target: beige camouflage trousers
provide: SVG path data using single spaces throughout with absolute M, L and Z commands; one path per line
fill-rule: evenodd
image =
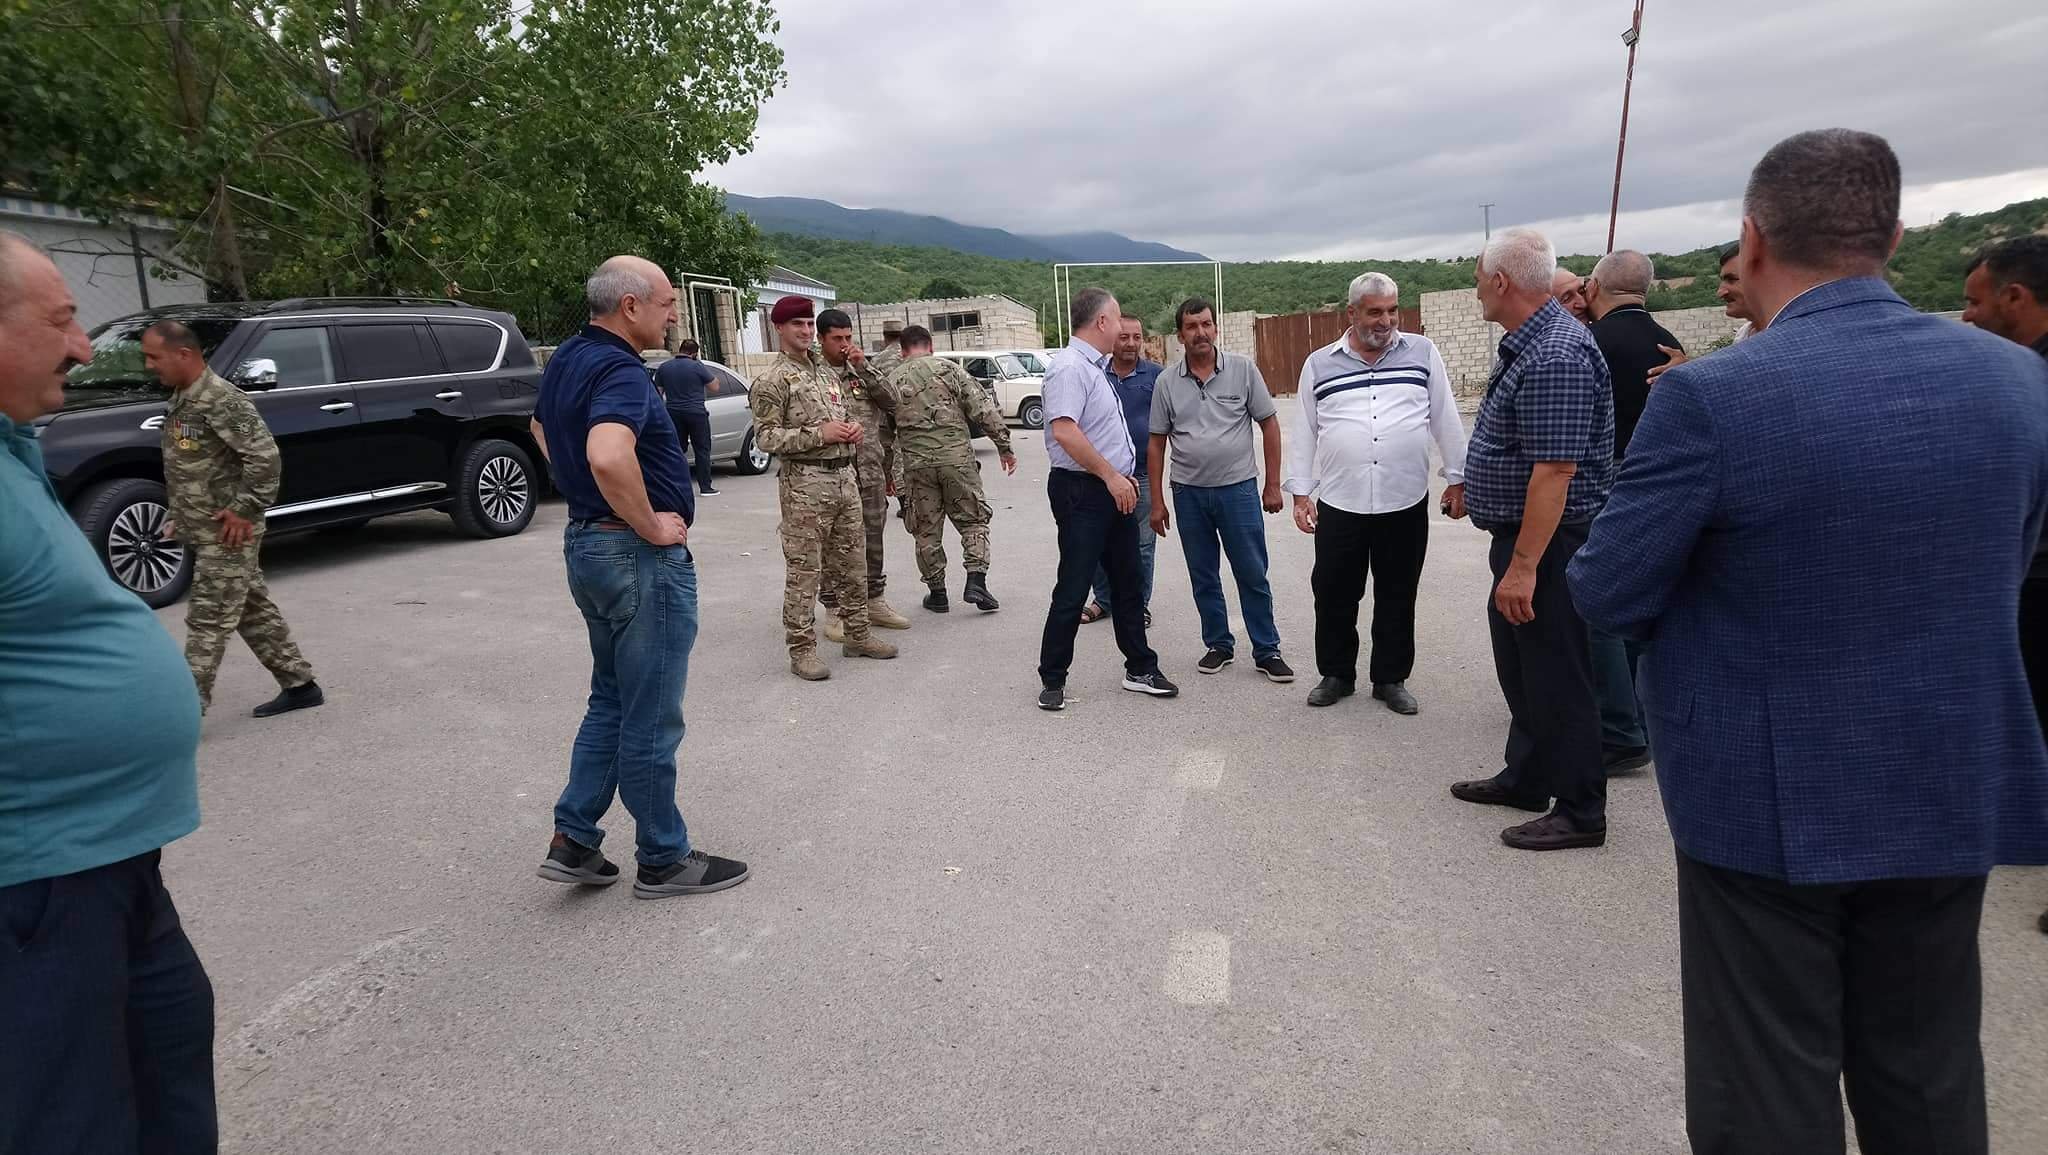
M 965 568 L 968 573 L 986 573 L 991 565 L 989 526 L 993 513 L 983 493 L 978 464 L 927 467 L 917 465 L 906 470 L 909 506 L 909 527 L 916 540 L 916 556 L 922 580 L 929 586 L 942 586 L 947 578 L 943 534 L 945 522 L 950 518 L 960 535 Z
M 867 602 L 862 573 L 863 518 L 860 488 L 853 468 L 825 468 L 784 461 L 778 477 L 781 515 L 780 533 L 786 564 L 786 582 L 783 612 L 786 640 L 792 654 L 813 651 L 816 646 L 814 605 L 823 589 L 832 592 L 835 602 L 843 605 L 844 636 L 849 643 L 868 637 Z
M 863 525 L 866 574 L 866 599 L 882 598 L 886 585 L 884 543 L 883 538 L 888 516 L 888 491 L 889 473 L 884 451 L 880 445 L 864 442 L 857 448 L 856 469 Z M 828 584 L 821 592 L 821 600 L 828 608 L 838 605 L 836 592 Z
M 189 599 L 185 653 L 204 709 L 210 706 L 211 692 L 230 637 L 237 632 L 284 689 L 312 682 L 315 674 L 291 638 L 287 623 L 268 593 L 258 559 L 261 537 L 239 548 L 203 544 L 191 547 L 196 562 Z

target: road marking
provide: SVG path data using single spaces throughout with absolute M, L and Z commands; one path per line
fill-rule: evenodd
M 215 1046 L 215 1062 L 220 1068 L 246 1074 L 243 1084 L 264 1072 L 280 1051 L 325 1031 L 334 1030 L 371 1005 L 388 990 L 429 970 L 429 956 L 445 935 L 436 927 L 421 927 L 399 932 L 367 946 L 351 959 L 321 971 L 285 992 L 260 1014 Z
M 1199 1006 L 1227 1005 L 1230 1000 L 1230 941 L 1228 937 L 1212 931 L 1179 931 L 1171 939 L 1163 986 L 1166 996 L 1184 1005 Z
M 1227 755 L 1219 751 L 1205 750 L 1191 750 L 1180 757 L 1175 774 L 1175 784 L 1186 789 L 1213 791 L 1218 787 L 1227 764 Z

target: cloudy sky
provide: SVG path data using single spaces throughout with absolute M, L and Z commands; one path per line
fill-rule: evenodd
M 1536 223 L 1552 230 L 1563 251 L 1598 251 L 1605 239 L 1631 0 L 1472 0 L 1343 4 L 1302 0 L 975 0 L 920 4 L 871 0 L 779 0 L 789 84 L 765 103 L 756 150 L 709 174 L 734 193 L 820 197 L 854 207 L 894 208 L 1034 233 L 1108 229 L 1228 258 L 1457 256 L 1476 250 L 1483 202 L 1494 201 L 1494 224 Z M 1899 151 L 1906 171 L 1908 224 L 2048 194 L 2048 2 L 2016 0 L 1648 0 L 1631 114 L 1619 244 L 1672 252 L 1733 237 L 1746 171 L 1771 143 L 1799 129 L 1840 125 L 1882 132 Z

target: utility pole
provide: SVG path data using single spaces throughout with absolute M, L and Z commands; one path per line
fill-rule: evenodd
M 1618 208 L 1633 76 L 1640 35 L 1645 0 L 1636 0 L 1631 28 L 1622 37 L 1629 51 L 1624 93 L 1624 100 L 1618 146 L 1607 248 L 1607 252 L 1613 252 L 1618 215 Z
M 1490 211 L 1492 207 L 1496 207 L 1495 202 L 1485 202 L 1481 206 L 1484 216 L 1484 233 L 1486 241 L 1490 242 Z

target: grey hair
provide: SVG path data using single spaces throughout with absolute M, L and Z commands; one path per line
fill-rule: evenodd
M 1091 324 L 1115 300 L 1108 290 L 1097 287 L 1085 287 L 1076 293 L 1071 303 L 1070 318 L 1073 331 L 1077 333 Z
M 1347 305 L 1356 305 L 1359 300 L 1365 297 L 1398 297 L 1399 292 L 1397 284 L 1391 277 L 1376 271 L 1369 271 L 1359 275 L 1350 282 L 1347 297 Z
M 1744 211 L 1769 242 L 1771 251 L 1788 265 L 1831 272 L 1848 266 L 1882 265 L 1888 260 L 1900 220 L 1901 170 L 1897 156 L 1885 139 L 1873 134 L 1840 128 L 1805 132 L 1789 137 L 1771 148 L 1753 170 L 1745 192 Z
M 1554 246 L 1541 232 L 1524 226 L 1501 230 L 1486 244 L 1479 266 L 1482 273 L 1503 273 L 1513 287 L 1522 291 L 1548 296 L 1557 266 Z
M 1638 251 L 1623 249 L 1609 253 L 1597 263 L 1591 275 L 1605 292 L 1619 296 L 1646 296 L 1654 279 L 1654 267 L 1650 258 Z
M 0 312 L 12 309 L 19 292 L 20 271 L 19 262 L 23 253 L 48 257 L 43 249 L 25 236 L 11 230 L 0 229 Z
M 657 283 L 647 275 L 645 262 L 640 258 L 628 256 L 614 256 L 599 265 L 586 282 L 586 299 L 590 316 L 601 317 L 615 313 L 621 308 L 624 297 L 631 295 L 644 301 L 656 293 Z

